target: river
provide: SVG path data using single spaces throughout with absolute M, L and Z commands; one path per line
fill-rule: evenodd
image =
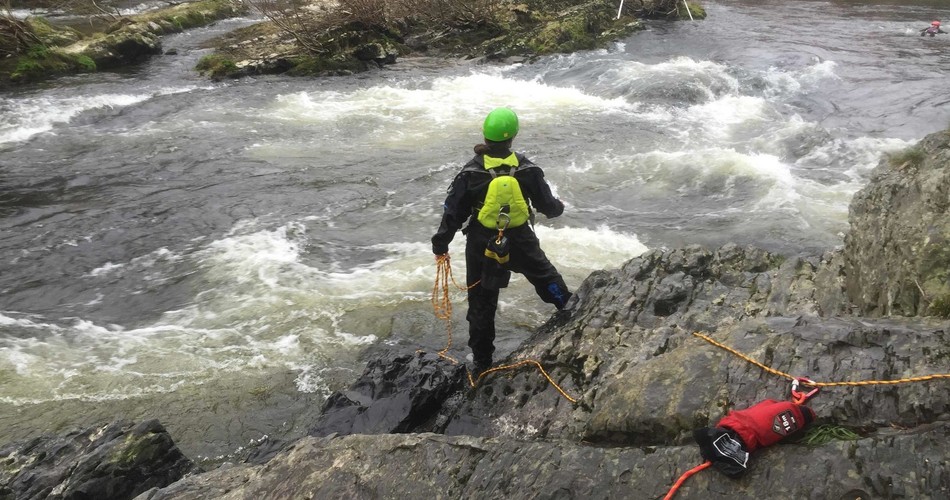
M 178 50 L 130 71 L 75 76 L 0 96 L 0 443 L 121 418 L 160 418 L 187 455 L 204 462 L 218 462 L 262 437 L 291 438 L 302 434 L 328 394 L 351 383 L 374 348 L 439 350 L 446 342 L 445 326 L 433 317 L 430 298 L 435 268 L 428 240 L 438 224 L 446 188 L 480 136 L 480 120 L 495 105 L 515 108 L 523 126 L 515 145 L 541 166 L 568 209 L 557 219 L 540 218 L 536 229 L 549 256 L 575 289 L 592 270 L 616 267 L 647 250 L 733 242 L 787 254 L 819 255 L 842 244 L 850 200 L 882 157 L 950 125 L 950 35 L 917 36 L 935 18 L 950 19 L 945 1 L 847 1 L 721 0 L 706 2 L 708 19 L 695 22 L 649 22 L 648 29 L 601 50 L 542 58 L 532 64 L 486 65 L 419 58 L 361 75 L 313 79 L 272 76 L 212 83 L 192 72 L 205 40 L 251 21 L 233 20 L 166 38 L 164 46 Z M 503 295 L 498 319 L 500 352 L 509 352 L 552 313 L 517 276 Z M 464 296 L 456 293 L 455 346 L 452 353 L 464 357 Z M 464 276 L 462 236 L 451 247 L 457 277 Z

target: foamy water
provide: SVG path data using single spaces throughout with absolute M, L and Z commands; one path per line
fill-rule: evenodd
M 192 91 L 198 87 L 163 88 L 148 94 L 106 94 L 90 96 L 41 96 L 21 98 L 9 98 L 0 96 L 0 144 L 26 141 L 38 134 L 51 131 L 58 126 L 67 126 L 75 118 L 85 112 L 105 109 L 114 110 L 143 102 L 156 97 Z
M 550 83 L 561 68 L 527 79 L 522 65 L 471 70 L 468 74 L 372 85 L 349 90 L 300 91 L 276 94 L 241 118 L 261 121 L 255 128 L 274 126 L 306 131 L 337 145 L 358 141 L 361 147 L 387 148 L 444 136 L 472 136 L 486 107 L 514 105 L 524 125 L 525 142 L 539 141 L 552 124 L 574 123 L 578 128 L 601 127 L 615 120 L 663 132 L 658 140 L 614 144 L 610 149 L 585 151 L 583 164 L 573 163 L 561 174 L 551 165 L 548 176 L 555 191 L 569 183 L 572 192 L 562 194 L 568 207 L 564 220 L 541 220 L 536 229 L 550 258 L 575 287 L 595 269 L 616 267 L 649 249 L 624 219 L 637 218 L 637 205 L 626 205 L 631 196 L 720 198 L 699 217 L 778 213 L 799 225 L 845 225 L 849 198 L 884 149 L 902 147 L 903 141 L 838 140 L 797 159 L 781 157 L 781 144 L 790 137 L 821 128 L 785 108 L 777 96 L 793 96 L 835 77 L 833 63 L 818 63 L 795 72 L 768 71 L 762 79 L 770 85 L 759 95 L 743 95 L 738 81 L 723 64 L 678 57 L 655 65 L 614 59 L 588 89 Z M 82 318 L 64 324 L 6 317 L 6 324 L 36 331 L 37 337 L 5 339 L 4 364 L 15 371 L 21 390 L 7 391 L 2 400 L 16 405 L 63 399 L 103 400 L 176 390 L 184 384 L 205 384 L 222 373 L 283 368 L 296 371 L 299 390 L 325 390 L 330 386 L 319 376 L 326 363 L 353 362 L 360 349 L 392 334 L 378 325 L 400 307 L 426 307 L 433 266 L 427 238 L 438 222 L 439 191 L 424 194 L 424 202 L 405 200 L 396 189 L 384 196 L 391 199 L 375 210 L 383 217 L 419 217 L 422 225 L 402 239 L 342 245 L 341 254 L 310 258 L 307 247 L 324 232 L 339 229 L 340 220 L 329 215 L 303 217 L 272 227 L 276 219 L 241 219 L 215 240 L 193 242 L 183 254 L 164 247 L 124 262 L 105 262 L 84 274 L 94 280 L 142 279 L 157 287 L 176 278 L 171 267 L 191 267 L 199 286 L 187 307 L 163 312 L 159 320 L 147 326 L 101 325 Z M 99 108 L 130 107 L 151 99 L 152 94 L 51 98 L 39 97 L 6 101 L 11 110 L 0 133 L 4 142 L 17 142 L 61 127 L 81 113 Z M 516 278 L 501 315 L 543 321 L 545 312 L 530 287 Z M 801 175 L 846 152 L 852 167 L 840 181 L 827 183 Z M 286 153 L 284 136 L 260 137 L 246 150 L 253 158 Z M 657 98 L 657 84 L 666 81 L 686 85 L 688 102 Z M 126 132 L 130 138 L 175 133 L 160 122 Z M 450 162 L 426 170 L 446 186 L 458 165 Z M 318 158 L 328 142 L 296 144 L 296 153 Z M 452 244 L 452 254 L 464 255 L 462 235 Z M 552 163 L 541 151 L 534 155 L 539 164 Z M 608 205 L 598 203 L 608 192 L 617 194 Z M 373 257 L 350 261 L 345 255 L 358 253 Z M 222 125 L 205 119 L 205 129 Z M 573 209 L 601 215 L 587 218 Z M 458 277 L 465 269 L 456 261 Z M 860 151 L 865 161 L 854 162 Z

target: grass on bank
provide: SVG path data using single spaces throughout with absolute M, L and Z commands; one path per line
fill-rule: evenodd
M 801 442 L 810 446 L 819 446 L 834 441 L 854 441 L 860 438 L 858 434 L 842 426 L 830 424 L 825 424 L 812 427 L 807 431 Z
M 38 44 L 31 46 L 19 57 L 0 63 L 0 73 L 8 73 L 10 82 L 21 83 L 40 80 L 55 75 L 96 72 L 96 63 L 90 58 L 80 54 L 69 54 L 57 49 Z
M 897 170 L 902 170 L 908 167 L 915 168 L 919 168 L 927 157 L 926 151 L 918 145 L 916 145 L 900 151 L 891 154 L 887 156 L 888 165 Z
M 234 61 L 227 56 L 220 54 L 210 54 L 201 58 L 196 65 L 195 69 L 213 78 L 223 78 L 235 73 L 238 69 Z
M 950 293 L 936 297 L 930 304 L 929 309 L 929 314 L 942 318 L 950 318 Z

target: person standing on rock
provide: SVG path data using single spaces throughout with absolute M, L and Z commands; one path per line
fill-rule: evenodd
M 474 373 L 478 375 L 491 367 L 493 360 L 495 332 L 495 316 L 500 288 L 506 287 L 512 271 L 522 274 L 531 283 L 542 300 L 563 311 L 572 295 L 560 274 L 541 249 L 540 242 L 532 228 L 534 215 L 532 207 L 549 218 L 563 214 L 564 205 L 552 192 L 544 177 L 543 170 L 519 153 L 511 152 L 512 142 L 519 130 L 518 116 L 511 109 L 502 107 L 491 111 L 483 121 L 484 143 L 474 146 L 475 155 L 458 173 L 448 189 L 440 227 L 432 238 L 432 249 L 437 259 L 447 258 L 449 245 L 460 228 L 466 236 L 466 273 L 469 332 L 469 346 L 472 350 Z

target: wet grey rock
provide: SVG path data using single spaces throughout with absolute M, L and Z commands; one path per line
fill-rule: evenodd
M 358 46 L 353 52 L 353 56 L 360 61 L 370 62 L 374 62 L 381 66 L 395 63 L 399 54 L 398 49 L 391 44 L 379 42 L 372 42 Z
M 140 496 L 137 500 L 159 500 L 209 498 L 206 494 L 213 491 L 219 499 L 278 498 L 661 498 L 681 473 L 702 462 L 696 446 L 620 447 L 595 447 L 577 443 L 542 440 L 530 441 L 427 434 L 386 434 L 323 438 L 308 437 L 263 466 L 231 467 L 187 478 L 171 486 Z M 743 498 L 888 498 L 941 499 L 950 494 L 950 475 L 945 444 L 950 436 L 950 423 L 943 422 L 911 431 L 894 431 L 847 442 L 839 441 L 816 447 L 794 444 L 774 446 L 752 456 L 750 472 L 741 480 L 731 480 L 711 469 L 694 476 L 685 483 L 676 498 L 730 499 Z
M 848 295 L 861 314 L 873 316 L 894 315 L 933 315 L 950 316 L 950 130 L 930 135 L 908 151 L 883 160 L 873 173 L 871 182 L 853 197 L 849 217 L 851 229 L 845 240 L 844 258 Z
M 265 74 L 273 74 L 286 72 L 293 67 L 293 62 L 288 58 L 277 54 L 260 59 L 246 60 L 239 61 L 235 64 L 237 71 L 234 76 L 241 76 Z
M 335 393 L 328 398 L 318 420 L 308 433 L 314 436 L 324 436 L 336 433 L 341 434 L 405 433 L 415 431 L 432 419 L 449 396 L 468 386 L 464 364 L 454 364 L 434 354 L 413 353 L 396 356 L 379 356 L 370 361 L 362 376 L 346 391 Z
M 577 399 L 576 405 L 566 400 L 533 368 L 486 377 L 471 396 L 443 409 L 439 421 L 446 425 L 429 429 L 443 433 L 526 439 L 559 439 L 627 445 L 660 445 L 690 441 L 690 430 L 711 425 L 730 409 L 747 407 L 761 400 L 788 398 L 790 380 L 769 373 L 692 335 L 698 330 L 780 371 L 821 381 L 882 380 L 948 372 L 946 361 L 950 355 L 950 322 L 935 319 L 903 320 L 820 316 L 816 266 L 806 260 L 780 258 L 758 249 L 742 249 L 730 244 L 714 252 L 699 248 L 651 252 L 628 262 L 619 270 L 594 272 L 577 291 L 579 301 L 568 324 L 536 335 L 507 360 L 537 359 L 563 389 Z M 829 396 L 816 399 L 813 408 L 827 421 L 854 428 L 911 427 L 950 418 L 950 392 L 942 381 L 928 383 L 825 389 Z
M 128 499 L 152 488 L 166 486 L 199 469 L 181 453 L 161 424 L 154 420 L 140 423 L 116 422 L 99 427 L 68 433 L 62 436 L 43 436 L 21 443 L 13 443 L 0 448 L 0 498 L 21 500 L 34 499 Z
M 162 46 L 160 36 L 148 30 L 147 24 L 131 24 L 114 31 L 106 36 L 87 43 L 83 43 L 81 47 L 75 45 L 70 47 L 71 50 L 78 51 L 91 58 L 99 69 L 106 69 L 141 62 L 154 55 L 161 54 Z

